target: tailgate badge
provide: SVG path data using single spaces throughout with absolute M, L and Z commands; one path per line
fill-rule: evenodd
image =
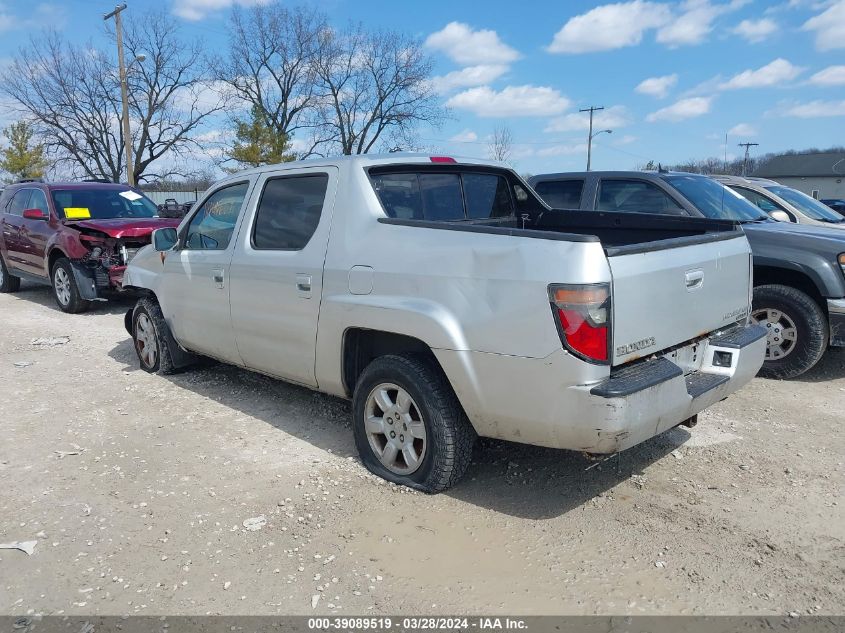
M 628 344 L 616 347 L 616 355 L 621 356 L 652 347 L 656 345 L 655 337 L 650 337 Z

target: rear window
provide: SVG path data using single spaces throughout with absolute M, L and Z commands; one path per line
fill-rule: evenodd
M 507 180 L 500 175 L 480 173 L 458 173 L 404 172 L 372 175 L 373 186 L 388 216 L 392 218 L 437 221 L 456 221 L 470 219 L 480 220 L 510 217 L 514 215 L 512 200 Z
M 584 179 L 576 179 L 572 180 L 543 181 L 536 184 L 535 189 L 548 205 L 556 209 L 580 209 L 582 195 L 584 184 Z
M 51 193 L 56 209 L 60 216 L 69 219 L 151 218 L 157 216 L 157 207 L 153 202 L 141 194 L 129 188 L 123 190 L 108 188 L 75 188 L 71 189 L 53 189 Z
M 669 196 L 658 187 L 648 182 L 632 180 L 619 180 L 603 179 L 600 184 L 599 199 L 597 205 L 597 209 L 604 211 L 627 213 L 663 214 L 667 215 L 687 215 L 686 211 Z

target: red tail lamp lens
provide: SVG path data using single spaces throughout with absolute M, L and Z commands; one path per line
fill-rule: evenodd
M 564 346 L 579 356 L 595 362 L 607 362 L 609 358 L 610 328 L 610 284 L 580 285 L 564 285 L 556 284 L 549 287 L 549 297 L 556 317 Z

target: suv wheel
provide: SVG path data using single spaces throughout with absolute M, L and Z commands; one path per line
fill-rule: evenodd
M 139 300 L 132 313 L 132 333 L 134 347 L 140 363 L 141 369 L 149 373 L 165 374 L 173 374 L 176 370 L 173 363 L 169 347 L 165 333 L 168 327 L 165 321 L 160 307 L 156 301 L 146 297 Z
M 59 258 L 54 265 L 51 274 L 51 279 L 54 296 L 60 309 L 68 313 L 80 313 L 84 312 L 90 308 L 91 302 L 81 298 L 71 265 L 68 259 L 64 258 Z
M 373 473 L 387 480 L 429 493 L 442 491 L 452 486 L 461 478 L 469 464 L 476 435 L 448 381 L 440 369 L 427 359 L 414 355 L 390 355 L 375 359 L 364 369 L 355 389 L 353 400 L 353 430 L 357 447 L 364 465 Z
M 768 329 L 766 357 L 760 375 L 765 377 L 784 379 L 797 377 L 812 368 L 820 360 L 828 345 L 828 323 L 824 312 L 817 302 L 804 292 L 788 286 L 778 285 L 764 285 L 754 289 L 752 320 Z
M 10 274 L 3 259 L 2 255 L 0 255 L 0 293 L 13 293 L 18 291 L 20 287 L 20 278 Z

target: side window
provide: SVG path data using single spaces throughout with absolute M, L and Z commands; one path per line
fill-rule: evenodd
M 184 248 L 192 250 L 223 250 L 227 248 L 233 234 L 236 223 L 250 184 L 245 182 L 229 186 L 214 192 L 201 206 L 191 220 L 187 228 Z
M 33 189 L 26 208 L 33 208 L 41 210 L 45 214 L 49 215 L 49 209 L 46 197 L 43 191 L 39 189 Z
M 25 209 L 30 208 L 27 206 L 32 189 L 22 189 L 13 196 L 7 207 L 6 212 L 13 215 L 22 216 Z
M 572 180 L 546 181 L 537 183 L 535 189 L 538 193 L 550 207 L 558 209 L 565 209 L 576 210 L 580 208 L 582 195 L 584 184 L 584 180 L 580 179 Z
M 731 186 L 732 189 L 754 204 L 760 209 L 767 213 L 778 210 L 785 210 L 779 205 L 778 205 L 768 198 L 759 193 L 752 190 L 741 187 Z
M 463 184 L 466 207 L 467 217 L 471 219 L 485 219 L 509 217 L 514 214 L 508 183 L 503 177 L 489 174 L 479 174 L 465 173 L 463 177 Z
M 687 215 L 686 211 L 669 196 L 655 185 L 643 181 L 606 179 L 601 181 L 597 209 L 602 211 L 675 215 Z
M 252 238 L 254 249 L 299 250 L 305 247 L 317 228 L 321 216 L 328 183 L 328 174 L 316 174 L 315 175 L 286 177 L 269 180 L 264 188 L 257 212 Z

